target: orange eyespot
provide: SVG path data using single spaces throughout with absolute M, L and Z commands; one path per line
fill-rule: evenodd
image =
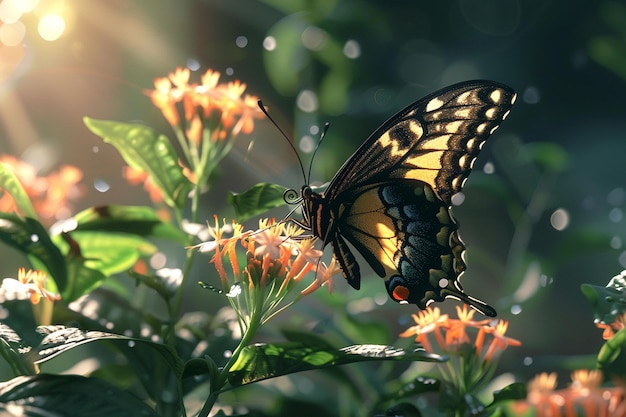
M 400 301 L 404 301 L 408 300 L 409 295 L 410 291 L 407 287 L 399 285 L 393 289 L 392 295 L 395 300 L 399 302 Z

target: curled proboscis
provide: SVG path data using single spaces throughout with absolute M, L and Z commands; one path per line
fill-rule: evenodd
M 284 191 L 283 197 L 284 201 L 288 204 L 291 205 L 300 203 L 302 199 L 301 198 L 300 194 L 296 190 L 292 189 L 288 189 Z

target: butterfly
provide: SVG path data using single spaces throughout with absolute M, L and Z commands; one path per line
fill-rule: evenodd
M 467 267 L 464 260 L 465 247 L 457 232 L 458 226 L 451 212 L 452 197 L 461 190 L 484 143 L 508 115 L 517 95 L 510 87 L 491 81 L 467 81 L 444 88 L 411 104 L 390 118 L 372 134 L 342 166 L 321 194 L 304 184 L 300 192 L 303 216 L 301 224 L 326 245 L 331 244 L 334 255 L 349 285 L 358 290 L 361 282 L 360 267 L 352 251 L 356 249 L 376 273 L 383 278 L 389 295 L 396 302 L 414 304 L 424 310 L 430 303 L 452 298 L 462 301 L 487 316 L 496 316 L 496 311 L 486 303 L 465 293 L 458 279 Z

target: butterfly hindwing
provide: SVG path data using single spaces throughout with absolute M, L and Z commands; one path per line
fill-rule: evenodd
M 323 194 L 313 193 L 308 185 L 303 187 L 305 222 L 324 244 L 331 243 L 342 270 L 351 286 L 358 289 L 360 285 L 360 270 L 348 242 L 361 254 L 376 273 L 384 279 L 390 297 L 396 301 L 412 303 L 424 309 L 429 303 L 450 297 L 460 299 L 488 316 L 496 316 L 493 308 L 463 292 L 459 279 L 466 267 L 463 258 L 465 248 L 457 233 L 457 225 L 450 211 L 452 196 L 461 190 L 477 156 L 486 140 L 508 114 L 515 99 L 515 93 L 506 86 L 488 81 L 470 81 L 445 88 L 410 105 L 392 117 L 373 133 L 337 173 Z

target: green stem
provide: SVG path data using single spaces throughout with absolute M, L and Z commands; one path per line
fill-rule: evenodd
M 253 307 L 253 311 L 248 325 L 237 347 L 226 364 L 221 370 L 215 385 L 210 387 L 210 394 L 202 409 L 197 417 L 207 417 L 218 398 L 219 394 L 227 382 L 228 375 L 232 367 L 237 361 L 243 349 L 251 343 L 254 337 L 261 326 L 263 311 L 263 301 L 264 291 L 257 291 Z

